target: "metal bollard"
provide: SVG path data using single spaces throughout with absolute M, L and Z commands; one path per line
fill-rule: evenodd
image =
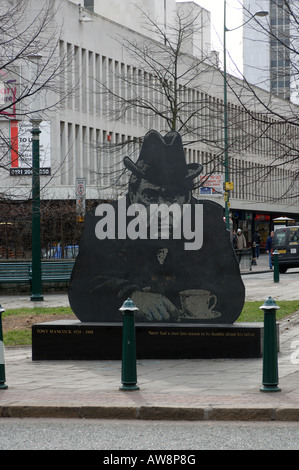
M 264 311 L 264 330 L 263 353 L 263 385 L 260 389 L 260 391 L 269 392 L 281 391 L 278 385 L 278 368 L 277 345 L 276 315 L 276 310 L 280 308 L 270 296 L 260 308 Z
M 138 310 L 133 301 L 129 297 L 123 304 L 119 310 L 123 312 L 123 331 L 122 354 L 122 374 L 121 379 L 122 385 L 119 390 L 128 391 L 139 390 L 137 384 L 136 355 L 135 323 L 135 311 Z
M 7 389 L 8 387 L 5 383 L 5 370 L 4 351 L 3 335 L 2 326 L 2 313 L 6 311 L 5 310 L 0 304 L 0 389 Z
M 273 253 L 273 259 L 274 269 L 273 278 L 274 282 L 279 282 L 279 269 L 278 256 L 279 254 L 277 250 L 276 249 Z

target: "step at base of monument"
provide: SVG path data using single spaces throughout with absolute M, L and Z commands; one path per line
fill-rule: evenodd
M 263 356 L 263 323 L 237 323 L 231 324 L 188 324 L 136 323 L 135 327 L 136 339 L 136 359 L 185 359 L 238 358 L 258 358 Z M 60 320 L 32 325 L 32 360 L 122 360 L 122 337 L 123 327 L 122 323 L 85 323 L 74 320 Z M 277 326 L 277 336 L 279 339 L 279 332 Z

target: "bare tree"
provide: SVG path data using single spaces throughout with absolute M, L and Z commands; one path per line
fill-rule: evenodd
M 242 150 L 246 149 L 252 156 L 252 165 L 248 165 L 241 170 L 250 194 L 254 190 L 260 193 L 262 199 L 270 201 L 287 201 L 290 205 L 299 203 L 299 115 L 298 109 L 299 75 L 298 62 L 299 46 L 299 7 L 298 2 L 291 0 L 271 0 L 268 23 L 261 21 L 256 17 L 250 23 L 250 28 L 257 32 L 269 49 L 271 68 L 269 63 L 265 64 L 264 77 L 268 77 L 268 81 L 261 80 L 260 86 L 271 91 L 267 94 L 257 87 L 253 85 L 243 76 L 243 89 L 240 93 L 239 80 L 231 75 L 228 79 L 228 85 L 231 95 L 238 104 L 239 112 L 242 117 L 243 129 L 248 129 L 243 137 Z M 237 134 L 231 131 L 230 147 L 233 152 L 237 150 Z M 229 128 L 236 130 L 236 121 L 231 107 L 229 113 Z M 263 191 L 268 184 L 280 189 L 274 192 Z M 280 88 L 278 85 L 283 83 L 285 87 Z M 258 164 L 258 160 L 263 161 L 263 165 Z M 232 173 L 237 169 L 231 168 Z M 247 14 L 252 15 L 248 10 Z
M 3 179 L 9 173 L 14 162 L 24 160 L 26 174 L 30 174 L 32 144 L 29 136 L 23 150 L 14 140 L 20 143 L 20 122 L 24 125 L 34 117 L 40 115 L 44 121 L 51 120 L 51 113 L 57 110 L 62 102 L 72 90 L 65 91 L 61 86 L 71 58 L 62 56 L 59 47 L 59 40 L 61 36 L 61 29 L 56 20 L 60 4 L 51 0 L 41 0 L 38 4 L 29 0 L 1 0 L 0 5 L 0 170 Z M 31 187 L 20 184 L 19 176 L 15 176 L 10 188 L 1 187 L 0 192 L 0 258 L 18 258 L 31 257 L 31 218 L 32 214 L 31 199 Z M 76 221 L 76 204 L 48 201 L 41 201 L 40 209 L 42 222 L 41 229 L 42 246 L 45 252 L 50 252 L 52 247 L 61 244 L 64 257 L 64 246 L 69 244 L 73 246 L 78 242 L 80 226 Z M 18 126 L 18 134 L 15 138 L 12 133 L 14 126 Z M 51 182 L 51 177 L 41 181 L 43 186 Z
M 132 67 L 119 69 L 118 73 L 106 77 L 100 84 L 101 92 L 106 99 L 106 116 L 115 121 L 132 122 L 145 131 L 152 128 L 162 131 L 177 130 L 181 134 L 185 145 L 196 145 L 210 153 L 210 160 L 205 162 L 210 172 L 222 173 L 224 156 L 224 114 L 221 72 L 201 50 L 188 54 L 188 45 L 199 30 L 198 17 L 192 12 L 186 13 L 182 10 L 178 10 L 175 21 L 169 25 L 160 25 L 143 12 L 145 27 L 156 34 L 157 41 L 145 38 L 118 38 L 118 44 L 130 55 Z M 229 95 L 227 114 L 229 162 L 231 180 L 237 180 L 232 198 L 262 201 L 286 201 L 291 204 L 298 202 L 298 122 L 297 107 L 249 84 L 246 80 L 227 75 Z M 256 19 L 249 24 L 258 31 L 263 30 L 267 41 L 280 41 L 280 48 L 287 48 L 293 76 L 298 72 L 297 58 L 299 38 L 299 7 L 296 2 L 285 0 L 272 0 L 288 11 L 293 23 L 291 35 L 281 34 L 271 24 L 266 27 Z M 112 161 L 116 152 L 128 145 L 128 140 L 113 144 L 102 144 L 101 150 L 106 159 Z M 210 84 L 219 90 L 212 96 L 209 90 Z M 114 182 L 118 182 L 120 171 L 115 168 Z M 131 150 L 138 150 L 138 146 L 131 141 Z M 141 134 L 135 143 L 143 141 Z
M 60 30 L 54 18 L 60 6 L 50 0 L 41 0 L 38 10 L 29 0 L 2 0 L 0 6 L 0 125 L 0 171 L 5 172 L 10 170 L 11 162 L 12 139 L 9 134 L 9 128 L 12 121 L 29 121 L 33 113 L 41 112 L 46 120 L 50 113 L 57 108 L 65 96 L 62 95 L 60 87 L 61 80 L 59 78 L 65 73 L 67 66 L 67 58 L 59 56 L 59 44 Z M 9 193 L 2 190 L 0 198 L 11 197 Z M 38 60 L 38 67 L 33 63 Z
M 83 223 L 77 218 L 77 211 L 76 202 L 72 200 L 65 201 L 55 200 L 57 201 L 42 200 L 40 209 L 42 222 L 41 227 L 41 236 L 42 258 L 71 258 L 75 257 L 77 253 L 76 248 L 80 240 L 83 228 Z M 1 202 L 0 245 L 0 259 L 14 259 L 31 258 L 32 241 L 31 234 L 31 224 L 32 210 L 30 201 L 10 201 L 7 199 Z M 91 208 L 92 202 L 87 202 L 87 208 Z
M 211 173 L 222 167 L 223 139 L 223 104 L 221 100 L 212 98 L 202 85 L 207 91 L 214 75 L 220 73 L 214 62 L 214 55 L 206 55 L 202 44 L 196 44 L 194 39 L 201 35 L 203 26 L 199 20 L 200 12 L 194 9 L 189 11 L 178 9 L 174 21 L 167 25 L 161 25 L 140 9 L 144 24 L 144 36 L 130 36 L 114 38 L 126 55 L 129 66 L 122 65 L 119 69 L 113 72 L 109 70 L 96 85 L 103 97 L 104 112 L 107 119 L 132 124 L 141 130 L 141 136 L 123 140 L 114 144 L 110 142 L 101 144 L 100 150 L 109 163 L 107 171 L 114 176 L 115 183 L 119 182 L 121 171 L 113 167 L 113 158 L 125 148 L 132 155 L 138 152 L 144 135 L 147 130 L 154 128 L 163 133 L 173 130 L 180 132 L 184 143 L 192 146 L 199 142 L 207 146 L 213 154 L 210 159 Z M 100 177 L 107 176 L 101 173 Z M 146 35 L 148 29 L 150 34 Z

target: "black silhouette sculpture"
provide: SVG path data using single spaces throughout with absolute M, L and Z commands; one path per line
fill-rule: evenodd
M 197 200 L 192 195 L 194 179 L 203 171 L 200 164 L 187 164 L 180 135 L 176 132 L 170 132 L 164 136 L 153 130 L 146 134 L 137 163 L 125 156 L 124 164 L 131 173 L 127 196 L 111 205 L 99 206 L 85 215 L 85 226 L 70 283 L 69 300 L 72 309 L 81 322 L 122 322 L 122 315 L 119 309 L 126 298 L 131 297 L 137 307 L 136 322 L 231 324 L 239 317 L 245 301 L 245 290 L 240 274 L 239 268 L 223 218 L 223 206 L 209 200 Z M 168 231 L 162 216 L 153 211 L 162 205 L 169 209 L 172 204 L 176 211 L 167 213 L 168 221 Z

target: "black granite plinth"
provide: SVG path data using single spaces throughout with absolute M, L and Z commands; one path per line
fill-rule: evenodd
M 135 329 L 136 333 L 136 353 L 137 359 L 183 359 L 206 358 L 255 358 L 262 357 L 263 347 L 263 323 L 238 323 L 226 325 L 170 324 L 146 323 L 136 323 Z M 36 324 L 32 326 L 32 360 L 120 360 L 122 353 L 122 323 L 85 323 L 78 321 L 69 321 L 62 320 L 45 323 Z

